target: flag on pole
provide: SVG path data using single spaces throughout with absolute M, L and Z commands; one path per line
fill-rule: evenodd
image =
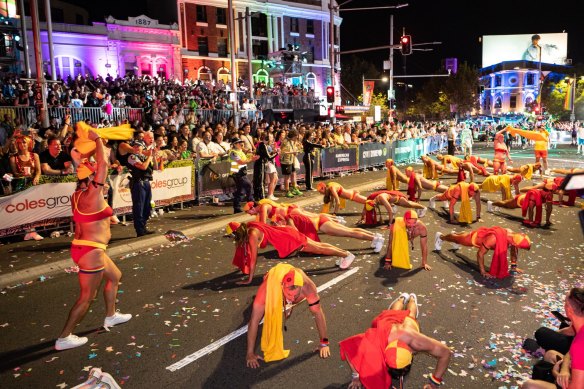
M 568 87 L 565 98 L 564 105 L 564 110 L 571 110 L 574 102 L 574 89 L 573 84 L 574 80 L 569 80 L 568 83 Z
M 374 81 L 363 81 L 363 105 L 366 106 L 370 106 L 372 98 L 374 86 Z

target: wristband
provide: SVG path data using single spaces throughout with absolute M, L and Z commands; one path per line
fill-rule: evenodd
M 359 377 L 359 373 L 355 372 L 352 372 L 352 379 L 358 379 Z
M 387 258 L 386 256 L 385 261 L 387 263 L 392 264 L 392 258 Z
M 431 373 L 429 377 L 429 382 L 434 385 L 437 386 L 443 385 L 443 379 L 439 378 L 435 376 Z
M 328 338 L 322 338 L 320 341 L 321 346 L 323 347 L 327 346 L 327 347 L 329 346 L 329 342 Z

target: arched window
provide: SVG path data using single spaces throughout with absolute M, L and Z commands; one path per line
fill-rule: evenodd
M 164 59 L 157 59 L 156 64 L 156 72 L 157 76 L 161 78 L 166 79 L 167 75 L 167 61 Z
M 222 67 L 218 69 L 217 74 L 217 80 L 219 80 L 223 82 L 225 84 L 229 84 L 231 77 L 229 69 L 225 68 L 226 67 Z
M 203 66 L 198 69 L 198 79 L 204 81 L 211 81 L 213 77 L 212 78 L 212 73 L 210 69 L 208 67 L 204 66 Z
M 310 72 L 306 74 L 306 81 L 307 87 L 313 90 L 316 90 L 316 76 L 314 73 Z
M 56 75 L 59 76 L 60 75 L 63 80 L 66 80 L 69 75 L 73 78 L 79 75 L 85 76 L 86 74 L 93 75 L 93 73 L 91 70 L 82 60 L 75 58 L 67 56 L 56 56 L 55 59 L 55 65 Z M 50 73 L 50 66 L 51 65 L 47 64 L 45 70 L 48 73 Z
M 267 86 L 269 82 L 269 76 L 268 72 L 264 69 L 262 68 L 257 71 L 256 74 L 253 75 L 253 79 L 254 83 L 259 83 L 264 82 Z

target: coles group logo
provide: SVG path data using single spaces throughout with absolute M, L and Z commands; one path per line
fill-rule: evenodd
M 174 178 L 163 180 L 157 179 L 151 182 L 151 185 L 152 189 L 171 189 L 180 187 L 184 187 L 187 183 L 189 178 L 185 177 L 181 177 L 179 178 Z
M 19 202 L 15 203 L 10 203 L 6 205 L 5 209 L 7 213 L 12 214 L 19 212 L 23 212 L 39 210 L 43 208 L 51 210 L 56 208 L 69 207 L 71 206 L 71 196 L 58 196 L 56 197 L 42 198 L 37 200 L 33 200 L 25 199 Z

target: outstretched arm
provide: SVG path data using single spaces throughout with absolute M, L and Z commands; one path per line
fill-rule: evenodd
M 416 331 L 407 331 L 405 334 L 400 336 L 400 339 L 409 345 L 414 351 L 425 352 L 438 359 L 433 374 L 434 377 L 441 380 L 448 367 L 452 352 L 447 346 L 435 339 L 429 337 Z
M 433 269 L 431 267 L 427 262 L 427 257 L 428 249 L 427 242 L 428 240 L 427 235 L 427 231 L 425 232 L 426 236 L 420 236 L 420 246 L 422 254 L 422 261 L 421 268 L 422 268 L 429 271 Z
M 248 326 L 247 340 L 246 363 L 247 367 L 254 368 L 254 369 L 259 367 L 259 360 L 264 359 L 255 353 L 255 344 L 256 342 L 259 324 L 261 320 L 264 315 L 265 309 L 265 304 L 257 301 L 259 297 L 257 297 L 253 304 L 251 317 Z M 264 289 L 264 295 L 265 293 L 265 287 Z

